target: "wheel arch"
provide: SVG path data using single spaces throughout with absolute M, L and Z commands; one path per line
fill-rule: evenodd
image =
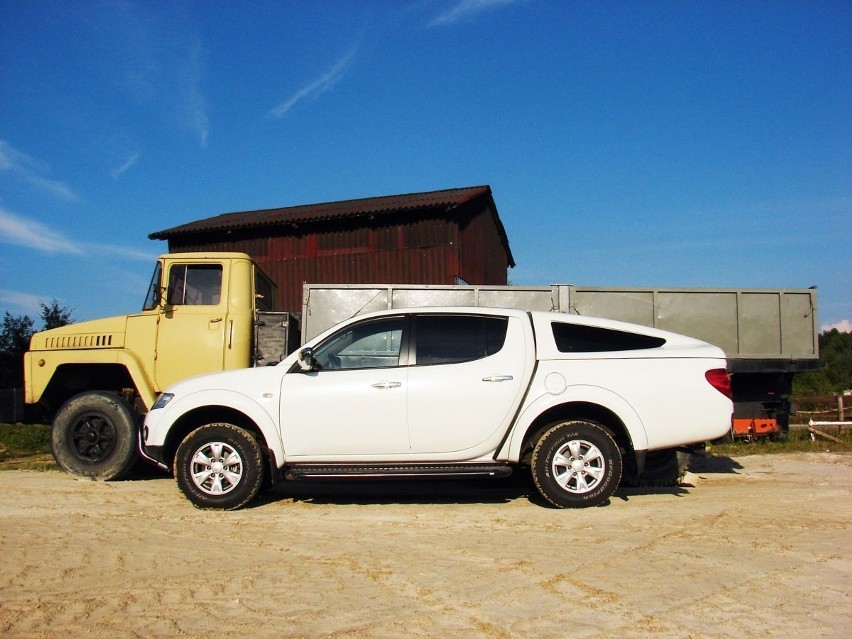
M 199 405 L 186 411 L 171 424 L 163 444 L 163 461 L 172 469 L 177 450 L 183 440 L 194 430 L 204 425 L 218 422 L 232 424 L 253 434 L 262 448 L 269 467 L 270 477 L 274 477 L 283 457 L 279 439 L 275 436 L 270 423 L 260 414 L 254 411 L 220 403 Z
M 52 415 L 70 398 L 87 391 L 103 391 L 127 397 L 129 406 L 138 413 L 145 413 L 155 397 L 154 389 L 148 383 L 146 379 L 140 379 L 139 373 L 125 362 L 119 361 L 90 363 L 63 363 L 56 367 L 38 401 Z
M 647 448 L 647 436 L 640 418 L 630 405 L 618 396 L 604 391 L 591 397 L 583 397 L 579 396 L 570 398 L 547 396 L 533 403 L 521 413 L 513 433 L 503 451 L 510 461 L 523 461 L 528 458 L 536 441 L 544 434 L 548 427 L 559 421 L 576 420 L 588 420 L 601 425 L 608 431 L 616 442 L 628 455 Z
M 57 367 L 40 400 L 43 405 L 53 414 L 67 401 L 71 398 L 82 393 L 100 391 L 120 395 L 124 389 L 132 389 L 134 393 L 139 393 L 135 382 L 126 367 L 121 364 L 63 364 Z

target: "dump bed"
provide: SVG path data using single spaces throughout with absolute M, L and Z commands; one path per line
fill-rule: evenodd
M 305 284 L 303 297 L 302 344 L 337 323 L 358 314 L 382 309 L 430 306 L 468 306 L 501 307 L 562 312 L 622 320 L 692 336 L 722 347 L 728 359 L 746 365 L 766 360 L 784 363 L 782 368 L 791 372 L 814 369 L 818 358 L 816 289 L 728 289 L 630 288 L 579 286 L 569 284 L 535 287 L 507 286 L 360 285 Z

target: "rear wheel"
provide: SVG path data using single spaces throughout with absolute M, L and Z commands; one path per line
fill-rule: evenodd
M 73 397 L 60 408 L 53 421 L 51 431 L 51 445 L 54 458 L 59 466 L 73 475 L 103 480 L 117 479 L 128 472 L 136 460 L 136 431 L 134 414 L 117 396 L 106 392 L 88 392 Z
M 533 480 L 539 493 L 550 503 L 561 508 L 591 507 L 605 503 L 616 490 L 621 476 L 622 462 L 619 450 L 611 435 L 599 424 L 583 421 L 569 421 L 556 424 L 547 430 L 535 445 L 531 460 L 531 471 Z
M 249 503 L 258 493 L 264 479 L 262 450 L 255 437 L 249 431 L 230 424 L 216 423 L 203 426 L 190 433 L 179 446 L 175 460 L 175 475 L 180 490 L 197 508 L 232 510 L 240 508 Z

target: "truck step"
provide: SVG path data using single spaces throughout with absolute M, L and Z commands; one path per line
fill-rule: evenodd
M 505 477 L 511 475 L 512 467 L 502 464 L 396 464 L 392 465 L 372 464 L 323 464 L 319 465 L 307 464 L 294 464 L 287 467 L 284 475 L 287 480 L 334 480 L 357 479 L 382 479 L 461 478 L 466 477 L 489 478 Z

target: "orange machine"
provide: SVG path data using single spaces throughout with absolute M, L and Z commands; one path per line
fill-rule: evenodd
M 781 431 L 777 420 L 773 418 L 733 418 L 732 434 L 733 438 L 744 438 L 750 441 L 762 437 L 770 437 L 777 436 Z

